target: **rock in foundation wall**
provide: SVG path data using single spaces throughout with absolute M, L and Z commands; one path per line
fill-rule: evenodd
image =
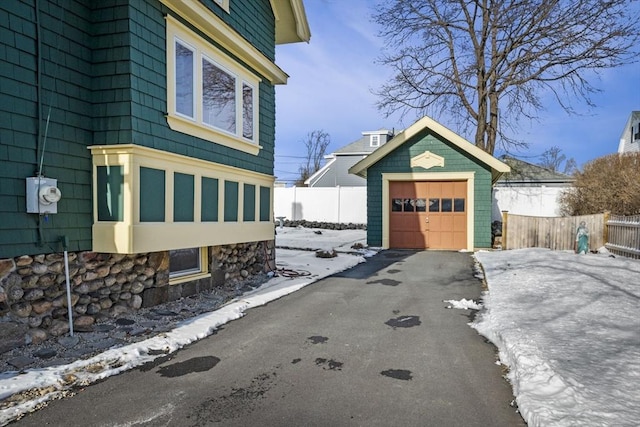
M 219 288 L 232 289 L 241 283 L 263 272 L 268 260 L 273 257 L 273 242 L 249 242 L 208 248 L 209 275 L 195 280 L 174 284 L 170 283 L 170 259 L 168 251 L 131 255 L 88 252 L 68 253 L 72 308 L 74 316 L 74 330 L 90 329 L 93 324 L 104 319 L 118 317 L 144 307 L 148 307 Z M 13 340 L 25 330 L 29 331 L 25 338 L 63 335 L 69 331 L 65 268 L 63 254 L 54 253 L 45 255 L 25 256 L 0 260 L 0 322 L 5 323 L 0 330 L 0 342 Z M 8 329 L 8 323 L 15 326 Z

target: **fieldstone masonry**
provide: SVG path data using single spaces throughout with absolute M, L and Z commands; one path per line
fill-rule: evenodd
M 143 307 L 148 307 L 218 288 L 231 287 L 264 271 L 268 261 L 274 257 L 274 242 L 252 242 L 230 245 L 209 247 L 209 275 L 200 279 L 174 284 L 169 283 L 169 251 L 130 255 L 89 252 L 68 253 L 72 305 L 74 317 L 74 330 L 90 330 L 93 324 L 105 319 L 119 317 Z M 69 331 L 65 268 L 63 253 L 19 257 L 0 260 L 0 353 L 14 347 L 14 341 L 40 343 L 52 336 L 61 336 Z

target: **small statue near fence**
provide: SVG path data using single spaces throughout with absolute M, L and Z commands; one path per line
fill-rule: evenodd
M 575 252 L 578 254 L 584 254 L 588 253 L 589 249 L 589 233 L 585 221 L 581 221 L 577 230 L 576 235 Z

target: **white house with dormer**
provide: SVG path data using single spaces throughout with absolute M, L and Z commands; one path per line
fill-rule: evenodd
M 628 152 L 636 152 L 640 151 L 640 111 L 634 111 L 630 114 L 619 141 L 618 152 L 620 154 Z
M 386 129 L 380 129 L 373 131 L 364 131 L 361 138 L 326 156 L 326 164 L 320 169 L 306 180 L 305 184 L 310 187 L 355 187 L 366 186 L 366 180 L 358 176 L 348 173 L 349 168 L 364 158 L 391 139 L 395 133 Z

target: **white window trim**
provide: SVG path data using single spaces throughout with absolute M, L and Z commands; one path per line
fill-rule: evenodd
M 250 72 L 232 60 L 218 49 L 208 43 L 170 16 L 166 16 L 167 26 L 167 80 L 168 84 L 167 103 L 168 111 L 167 120 L 171 129 L 255 155 L 263 148 L 259 145 L 259 91 L 260 78 Z M 237 123 L 235 135 L 227 131 L 205 124 L 202 119 L 202 63 L 203 57 L 232 74 L 236 80 L 236 119 Z M 194 117 L 189 117 L 176 112 L 176 96 L 175 47 L 176 41 L 194 51 Z M 253 88 L 253 140 L 243 137 L 242 106 L 242 87 L 243 83 Z
M 370 146 L 373 147 L 379 147 L 380 145 L 380 135 L 376 134 L 372 134 L 371 136 L 370 134 Z M 374 142 L 375 139 L 375 144 Z

